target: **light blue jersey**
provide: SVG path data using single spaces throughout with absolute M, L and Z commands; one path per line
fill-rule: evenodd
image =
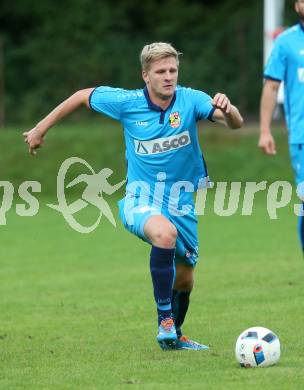
M 279 81 L 284 81 L 285 85 L 284 90 L 284 106 L 287 125 L 289 132 L 289 144 L 304 144 L 304 28 L 302 24 L 298 24 L 288 29 L 278 36 L 264 72 L 264 77 Z
M 91 108 L 120 121 L 123 125 L 126 148 L 127 170 L 127 185 L 125 198 L 118 202 L 120 218 L 127 230 L 149 243 L 149 239 L 145 236 L 144 227 L 150 217 L 161 214 L 174 224 L 178 232 L 175 261 L 181 261 L 191 266 L 195 266 L 198 256 L 197 220 L 194 208 L 193 194 L 201 184 L 206 186 L 207 170 L 198 139 L 197 122 L 202 119 L 212 119 L 214 110 L 211 97 L 203 92 L 183 87 L 177 87 L 170 106 L 165 111 L 152 103 L 146 88 L 142 90 L 127 90 L 105 87 L 97 87 L 90 96 L 90 104 Z
M 111 117 L 121 122 L 124 130 L 126 149 L 127 171 L 127 192 L 137 195 L 139 189 L 141 196 L 145 195 L 150 197 L 154 195 L 156 182 L 160 180 L 165 182 L 164 201 L 168 200 L 172 186 L 175 182 L 187 182 L 189 186 L 185 190 L 193 193 L 207 176 L 207 171 L 198 140 L 197 122 L 202 119 L 211 119 L 214 111 L 211 97 L 203 92 L 189 88 L 178 86 L 170 106 L 164 111 L 150 100 L 147 89 L 135 90 L 128 90 L 106 87 L 97 87 L 90 96 L 90 105 L 92 109 Z M 140 181 L 140 190 L 138 187 L 138 181 Z

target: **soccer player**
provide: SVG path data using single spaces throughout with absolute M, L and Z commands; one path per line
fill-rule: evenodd
M 84 105 L 121 122 L 123 126 L 126 146 L 127 174 L 126 196 L 119 203 L 120 217 L 126 229 L 151 245 L 150 266 L 154 295 L 157 308 L 158 326 L 157 341 L 162 349 L 183 349 L 202 350 L 208 347 L 193 341 L 183 335 L 181 330 L 189 305 L 189 298 L 193 285 L 193 275 L 198 255 L 197 220 L 194 210 L 193 192 L 205 184 L 207 177 L 207 170 L 198 141 L 197 122 L 204 119 L 219 122 L 231 128 L 238 128 L 242 126 L 243 120 L 237 108 L 232 105 L 225 94 L 218 93 L 212 98 L 205 93 L 198 90 L 177 86 L 179 66 L 179 53 L 168 43 L 152 43 L 144 47 L 141 53 L 142 76 L 145 83 L 145 89 L 127 90 L 102 86 L 78 91 L 56 108 L 30 131 L 23 134 L 29 146 L 29 150 L 32 154 L 41 146 L 48 129 L 79 106 Z
M 285 116 L 288 129 L 289 151 L 297 185 L 304 181 L 304 75 L 304 0 L 297 0 L 294 4 L 297 13 L 299 17 L 299 23 L 288 29 L 278 36 L 264 72 L 265 81 L 261 97 L 260 112 L 260 131 L 259 146 L 266 155 L 276 155 L 276 147 L 274 139 L 271 133 L 271 124 L 273 112 L 276 104 L 277 96 L 280 83 L 284 80 L 284 104 Z M 304 221 L 303 216 L 299 216 L 298 231 L 302 249 L 304 253 Z

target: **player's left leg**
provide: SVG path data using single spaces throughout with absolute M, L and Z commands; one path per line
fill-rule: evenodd
M 207 349 L 209 348 L 191 340 L 182 334 L 181 328 L 183 324 L 189 307 L 190 299 L 190 295 L 192 291 L 194 283 L 194 271 L 198 257 L 198 244 L 197 219 L 193 208 L 190 213 L 182 216 L 175 216 L 171 218 L 177 229 L 178 233 L 176 244 L 176 254 L 175 258 L 176 270 L 176 276 L 173 289 L 172 302 L 173 315 L 175 320 L 175 325 L 177 329 L 178 340 L 177 343 L 177 349 L 189 349 L 196 350 Z
M 176 264 L 176 277 L 173 291 L 172 302 L 173 313 L 175 321 L 176 330 L 178 338 L 177 345 L 177 349 L 200 350 L 208 349 L 208 347 L 204 345 L 191 340 L 186 336 L 182 334 L 181 326 L 183 325 L 189 306 L 190 300 L 190 295 L 193 288 L 194 280 L 194 270 L 193 266 L 185 264 Z
M 195 269 L 189 265 L 182 264 L 178 263 L 180 264 L 176 264 L 176 276 L 174 285 L 173 290 L 172 300 L 173 304 L 173 309 L 175 320 L 175 324 L 178 337 L 182 336 L 181 327 L 184 321 L 189 307 L 190 299 L 190 295 L 193 287 L 194 281 L 193 274 Z

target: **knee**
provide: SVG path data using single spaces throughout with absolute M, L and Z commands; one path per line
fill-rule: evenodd
M 175 247 L 177 235 L 177 230 L 174 225 L 165 228 L 161 228 L 157 231 L 155 233 L 153 239 L 153 244 L 159 247 L 164 248 L 171 248 Z

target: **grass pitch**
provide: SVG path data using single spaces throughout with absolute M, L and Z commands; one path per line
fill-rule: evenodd
M 195 352 L 185 351 L 163 352 L 156 343 L 156 318 L 149 272 L 149 246 L 131 235 L 119 224 L 116 229 L 104 219 L 96 231 L 88 235 L 79 234 L 69 227 L 60 214 L 43 206 L 45 199 L 40 199 L 41 208 L 37 216 L 29 218 L 16 216 L 13 209 L 7 216 L 7 225 L 1 227 L 0 305 L 1 311 L 0 340 L 0 389 L 24 388 L 29 389 L 118 389 L 123 388 L 154 389 L 240 389 L 262 387 L 269 389 L 300 389 L 304 387 L 303 318 L 303 288 L 304 266 L 295 233 L 296 220 L 288 208 L 281 210 L 278 221 L 270 221 L 261 200 L 255 205 L 253 217 L 243 217 L 238 214 L 230 218 L 217 217 L 212 211 L 211 202 L 204 217 L 200 217 L 201 256 L 196 271 L 196 282 L 188 317 L 184 327 L 185 333 L 211 346 L 210 351 Z M 282 355 L 278 366 L 264 369 L 240 369 L 235 361 L 234 346 L 237 337 L 245 328 L 256 325 L 268 327 L 278 334 L 282 345 Z M 87 211 L 89 219 L 94 217 L 94 209 Z
M 239 212 L 230 217 L 218 217 L 213 211 L 213 196 L 208 195 L 206 214 L 200 218 L 200 260 L 196 270 L 196 280 L 184 332 L 194 339 L 210 345 L 210 351 L 195 352 L 187 351 L 162 352 L 156 343 L 156 314 L 149 271 L 149 246 L 128 233 L 119 222 L 116 229 L 103 218 L 97 230 L 87 235 L 80 234 L 71 229 L 59 213 L 46 207 L 46 203 L 56 203 L 56 174 L 60 165 L 65 158 L 75 155 L 86 159 L 96 169 L 111 166 L 116 174 L 114 181 L 122 179 L 124 173 L 121 167 L 124 163 L 121 135 L 110 126 L 107 131 L 92 131 L 88 137 L 89 126 L 72 129 L 53 129 L 44 148 L 35 160 L 27 156 L 20 133 L 7 131 L 1 134 L 2 151 L 0 157 L 1 180 L 9 180 L 15 185 L 15 194 L 20 183 L 25 180 L 41 180 L 43 193 L 39 194 L 40 212 L 34 217 L 19 217 L 13 208 L 7 214 L 7 225 L 0 228 L 0 389 L 6 389 L 233 389 L 304 389 L 303 314 L 304 288 L 304 264 L 296 235 L 296 218 L 293 214 L 291 205 L 278 211 L 278 220 L 270 220 L 266 210 L 266 198 L 264 194 L 257 197 L 251 217 L 243 217 Z M 256 147 L 256 134 L 250 129 L 245 137 L 239 133 L 220 133 L 213 129 L 204 134 L 203 143 L 212 180 L 292 180 L 284 134 L 279 134 L 278 156 L 271 160 L 261 156 Z M 237 337 L 245 328 L 258 325 L 268 327 L 279 335 L 281 343 L 281 360 L 277 366 L 264 369 L 241 369 L 235 361 L 234 348 Z M 89 223 L 96 220 L 96 210 L 89 206 L 82 217 Z M 112 199 L 113 210 L 117 207 Z M 15 202 L 21 203 L 16 195 Z

